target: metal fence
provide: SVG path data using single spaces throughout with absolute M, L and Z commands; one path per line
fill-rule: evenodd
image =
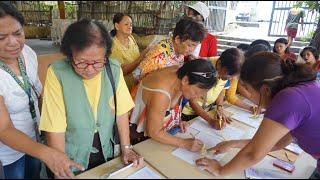
M 285 31 L 286 21 L 289 11 L 294 5 L 297 1 L 273 1 L 273 7 L 269 26 L 268 35 L 271 36 L 283 36 L 283 37 L 287 36 Z M 319 16 L 319 12 L 315 12 L 309 11 L 307 7 L 303 7 L 301 8 L 305 11 L 304 24 L 304 29 L 302 32 L 301 25 L 300 23 L 297 34 L 297 37 L 303 37 L 313 32 L 316 28 Z
M 224 31 L 225 25 L 226 16 L 227 6 L 227 1 L 207 1 L 207 4 L 210 10 L 210 15 L 207 20 L 206 23 L 206 25 L 209 31 L 216 31 L 220 32 Z

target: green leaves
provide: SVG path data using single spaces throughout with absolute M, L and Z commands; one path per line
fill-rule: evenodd
M 300 8 L 303 7 L 307 7 L 312 11 L 316 11 L 320 12 L 320 6 L 318 1 L 297 1 L 295 5 L 293 7 L 299 8 L 300 6 Z

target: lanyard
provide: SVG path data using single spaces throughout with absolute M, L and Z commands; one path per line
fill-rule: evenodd
M 17 76 L 6 64 L 1 61 L 0 62 L 0 68 L 2 69 L 12 76 L 12 77 L 25 92 L 27 94 L 29 102 L 29 109 L 32 119 L 33 119 L 36 133 L 36 137 L 38 141 L 39 130 L 38 132 L 37 117 L 34 102 L 34 101 L 31 94 L 31 85 L 29 81 L 29 79 L 26 72 L 26 67 L 23 60 L 23 56 L 20 56 L 18 59 L 19 68 L 21 75 L 23 78 L 23 83 L 21 82 Z

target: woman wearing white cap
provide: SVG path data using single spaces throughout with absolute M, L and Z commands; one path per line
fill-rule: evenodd
M 208 57 L 217 56 L 217 40 L 215 36 L 207 32 L 205 37 L 199 45 L 197 46 L 192 55 L 196 58 L 201 57 Z M 210 13 L 209 9 L 206 4 L 205 4 L 201 2 L 198 2 L 193 5 L 187 5 L 185 15 L 194 19 L 203 24 L 206 18 L 207 19 L 208 18 Z M 187 60 L 191 58 L 189 58 L 184 59 Z

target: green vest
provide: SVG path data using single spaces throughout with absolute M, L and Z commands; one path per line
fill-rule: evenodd
M 92 147 L 95 130 L 98 130 L 105 160 L 113 156 L 113 151 L 112 142 L 114 141 L 112 132 L 114 123 L 114 110 L 109 105 L 109 100 L 114 98 L 113 97 L 112 87 L 105 68 L 103 68 L 101 82 L 101 93 L 97 113 L 97 120 L 96 122 L 83 84 L 82 78 L 76 73 L 68 60 L 58 61 L 51 64 L 56 76 L 60 83 L 62 88 L 66 114 L 67 127 L 65 134 L 65 151 L 69 158 L 80 164 L 86 168 L 88 167 L 89 161 L 90 153 L 95 151 L 96 149 Z M 110 64 L 115 82 L 115 87 L 117 87 L 119 79 L 120 67 L 119 62 L 110 59 Z

